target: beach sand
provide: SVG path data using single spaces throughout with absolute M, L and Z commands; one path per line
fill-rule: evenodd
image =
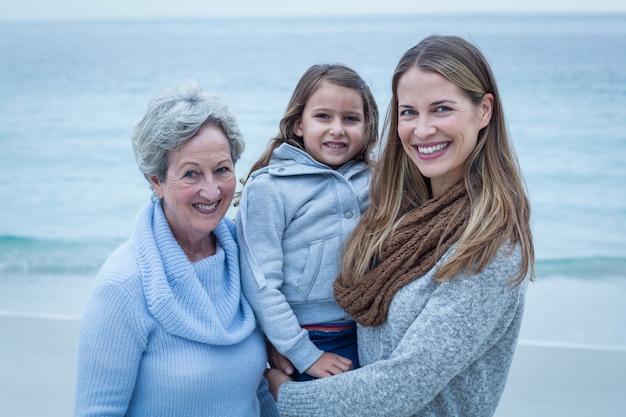
M 496 417 L 557 417 L 561 416 L 576 417 L 602 416 L 607 417 L 625 417 L 626 411 L 626 348 L 620 346 L 615 348 L 598 346 L 539 343 L 521 340 L 518 346 L 504 393 L 496 413 Z
M 542 343 L 521 340 L 517 351 L 503 396 L 495 417 L 537 416 L 551 416 L 585 417 L 589 416 L 624 417 L 626 408 L 626 348 Z M 18 417 L 44 416 L 49 417 L 67 417 L 73 414 L 78 329 L 79 323 L 75 318 L 53 318 L 33 316 L 0 315 L 0 411 L 3 416 Z
M 37 416 L 56 417 L 68 417 L 73 415 L 78 333 L 79 321 L 75 319 L 54 319 L 34 317 L 0 316 L 0 414 L 9 417 L 33 417 Z

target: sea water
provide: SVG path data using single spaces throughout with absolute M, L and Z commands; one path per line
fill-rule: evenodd
M 390 97 L 390 77 L 402 52 L 432 33 L 462 35 L 478 45 L 490 61 L 499 84 L 509 128 L 524 173 L 531 200 L 537 260 L 537 280 L 529 290 L 522 338 L 543 342 L 576 343 L 626 346 L 625 316 L 626 269 L 626 15 L 427 15 L 323 18 L 255 18 L 166 21 L 73 21 L 0 23 L 0 313 L 79 318 L 99 268 L 110 253 L 130 235 L 136 213 L 151 199 L 147 184 L 134 163 L 129 137 L 152 95 L 186 78 L 196 78 L 206 88 L 223 96 L 237 115 L 248 146 L 237 166 L 238 177 L 243 177 L 278 129 L 278 123 L 298 78 L 311 64 L 341 62 L 357 70 L 372 87 L 383 116 Z

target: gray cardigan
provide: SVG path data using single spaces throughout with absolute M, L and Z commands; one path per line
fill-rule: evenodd
M 286 382 L 280 386 L 278 404 L 280 416 L 323 416 L 327 417 L 372 416 L 470 416 L 475 417 L 492 416 L 503 391 L 514 352 L 521 323 L 528 279 L 515 288 L 508 281 L 515 276 L 521 261 L 519 247 L 511 254 L 502 247 L 490 264 L 479 275 L 458 277 L 437 285 L 433 278 L 434 269 L 405 287 L 395 294 L 390 307 L 387 321 L 379 327 L 358 327 L 359 354 L 362 368 L 342 374 L 310 382 Z M 451 256 L 452 247 L 443 258 Z

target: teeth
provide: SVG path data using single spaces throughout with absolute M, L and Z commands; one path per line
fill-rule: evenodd
M 429 155 L 433 154 L 442 150 L 449 146 L 449 143 L 444 143 L 433 146 L 425 147 L 418 146 L 417 148 L 419 153 Z
M 217 206 L 218 202 L 217 202 L 210 205 L 202 204 L 196 204 L 195 207 L 202 210 L 211 210 L 215 208 Z
M 333 148 L 341 148 L 345 146 L 343 144 L 331 143 L 326 143 L 326 146 Z

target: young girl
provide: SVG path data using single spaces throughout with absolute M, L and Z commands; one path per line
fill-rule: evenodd
M 243 288 L 269 341 L 279 352 L 290 360 L 297 370 L 295 379 L 304 380 L 334 375 L 358 367 L 355 322 L 337 304 L 333 296 L 333 283 L 339 272 L 343 244 L 368 206 L 368 187 L 371 174 L 370 153 L 376 142 L 378 131 L 378 109 L 369 87 L 355 71 L 342 65 L 314 65 L 303 74 L 294 91 L 280 125 L 279 134 L 269 142 L 267 150 L 253 166 L 247 178 L 240 198 L 237 225 Z

